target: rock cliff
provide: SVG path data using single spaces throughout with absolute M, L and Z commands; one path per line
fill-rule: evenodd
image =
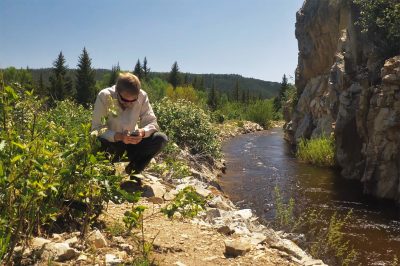
M 336 142 L 336 158 L 342 174 L 345 178 L 361 180 L 365 193 L 400 201 L 400 130 L 400 56 L 394 57 L 385 61 L 379 54 L 372 41 L 362 34 L 356 23 L 359 13 L 351 0 L 306 0 L 297 14 L 296 33 L 299 48 L 298 65 L 296 71 L 296 85 L 298 92 L 298 103 L 285 127 L 286 131 L 286 138 L 295 143 L 301 138 L 310 138 L 323 134 L 334 134 Z

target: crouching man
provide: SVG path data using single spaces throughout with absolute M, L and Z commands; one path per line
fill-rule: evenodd
M 98 94 L 95 102 L 92 123 L 92 132 L 97 131 L 101 144 L 102 149 L 112 155 L 112 162 L 120 161 L 125 151 L 130 161 L 125 170 L 127 174 L 138 174 L 142 172 L 154 156 L 157 155 L 166 144 L 168 140 L 166 135 L 158 131 L 159 127 L 146 92 L 141 89 L 141 85 L 139 79 L 134 75 L 130 73 L 121 73 L 117 80 L 116 85 L 102 90 Z

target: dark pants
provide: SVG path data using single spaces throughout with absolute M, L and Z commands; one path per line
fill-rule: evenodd
M 130 162 L 129 167 L 130 169 L 126 172 L 133 170 L 135 174 L 142 172 L 149 163 L 153 157 L 157 155 L 162 149 L 166 144 L 168 140 L 167 136 L 163 133 L 159 132 L 156 132 L 147 138 L 143 138 L 141 142 L 137 144 L 125 144 L 121 141 L 117 142 L 110 142 L 102 138 L 99 138 L 101 142 L 101 150 L 108 152 L 112 156 L 111 158 L 112 162 L 120 161 L 126 150 Z

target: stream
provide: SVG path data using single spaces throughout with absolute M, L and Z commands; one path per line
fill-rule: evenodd
M 265 224 L 273 222 L 275 215 L 275 202 L 274 189 L 277 185 L 286 203 L 289 198 L 295 199 L 295 213 L 300 213 L 307 209 L 313 209 L 321 212 L 324 221 L 329 221 L 334 212 L 343 217 L 351 210 L 352 212 L 351 219 L 345 228 L 345 237 L 359 254 L 358 262 L 364 265 L 390 265 L 394 260 L 395 255 L 400 261 L 400 222 L 399 209 L 392 201 L 380 201 L 362 194 L 362 186 L 358 181 L 342 179 L 337 171 L 327 168 L 318 167 L 299 162 L 292 154 L 290 145 L 283 138 L 283 131 L 279 127 L 270 130 L 241 135 L 227 141 L 223 146 L 227 168 L 226 172 L 220 179 L 220 183 L 223 190 L 233 202 L 242 208 L 252 208 Z

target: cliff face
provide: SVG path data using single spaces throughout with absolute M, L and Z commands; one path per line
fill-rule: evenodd
M 295 143 L 301 138 L 310 138 L 323 134 L 334 134 L 336 142 L 336 158 L 344 177 L 361 180 L 366 193 L 399 201 L 400 197 L 400 130 L 400 56 L 384 61 L 378 54 L 372 42 L 362 35 L 355 25 L 357 18 L 357 11 L 350 0 L 306 0 L 297 14 L 296 31 L 299 49 L 298 65 L 296 72 L 296 86 L 298 90 L 299 100 L 290 120 L 286 125 L 286 138 Z

